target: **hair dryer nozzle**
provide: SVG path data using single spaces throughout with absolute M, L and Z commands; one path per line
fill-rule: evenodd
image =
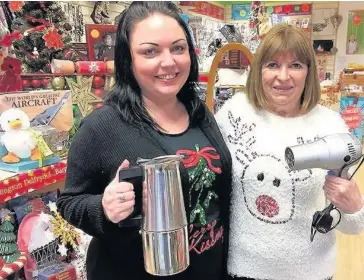
M 339 170 L 346 166 L 352 165 L 362 156 L 362 147 L 360 141 L 354 136 L 349 133 L 341 133 L 337 134 L 329 135 L 319 139 L 316 141 L 294 146 L 288 147 L 285 150 L 285 159 L 290 169 L 294 170 L 298 170 L 316 168 L 320 168 L 330 170 Z

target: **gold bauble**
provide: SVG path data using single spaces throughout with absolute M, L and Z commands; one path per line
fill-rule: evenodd
M 52 82 L 52 86 L 54 90 L 63 90 L 65 85 L 65 79 L 62 77 L 56 77 L 54 78 L 53 78 Z

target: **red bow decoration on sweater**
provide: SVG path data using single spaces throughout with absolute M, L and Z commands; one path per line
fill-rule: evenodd
M 203 157 L 206 161 L 210 170 L 218 174 L 222 173 L 221 168 L 213 166 L 212 161 L 214 159 L 220 159 L 220 157 L 218 154 L 214 155 L 208 152 L 212 151 L 215 152 L 217 151 L 214 148 L 210 147 L 206 147 L 201 150 L 197 151 L 189 150 L 181 150 L 177 151 L 177 155 L 186 155 L 187 157 L 183 159 L 182 158 L 182 162 L 186 168 L 188 168 L 193 167 L 197 165 L 200 159 L 200 157 Z

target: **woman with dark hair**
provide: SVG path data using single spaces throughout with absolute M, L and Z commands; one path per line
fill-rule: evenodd
M 133 279 L 144 280 L 159 278 L 146 273 L 144 267 L 141 235 L 139 234 L 140 220 L 129 217 L 135 206 L 141 204 L 138 194 L 142 187 L 125 182 L 118 182 L 117 173 L 119 169 L 135 165 L 137 158 L 152 158 L 164 155 L 179 154 L 185 155 L 180 167 L 185 206 L 189 221 L 190 265 L 184 272 L 166 278 L 171 279 L 205 279 L 220 280 L 225 276 L 228 239 L 229 209 L 229 197 L 231 182 L 231 157 L 212 115 L 197 95 L 195 88 L 198 82 L 198 65 L 191 36 L 184 21 L 180 18 L 177 7 L 172 2 L 133 2 L 122 14 L 118 25 L 115 52 L 115 72 L 116 85 L 107 99 L 104 106 L 96 110 L 83 120 L 81 127 L 73 141 L 69 152 L 67 174 L 65 188 L 57 203 L 60 212 L 67 221 L 93 236 L 87 255 L 87 280 Z

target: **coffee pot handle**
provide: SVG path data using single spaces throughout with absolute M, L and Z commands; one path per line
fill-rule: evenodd
M 143 172 L 142 168 L 138 166 L 128 168 L 119 170 L 119 182 L 128 182 L 134 185 L 135 198 L 135 203 L 134 210 L 130 216 L 126 219 L 118 223 L 119 227 L 140 227 L 141 223 L 142 205 L 142 200 L 143 178 Z

